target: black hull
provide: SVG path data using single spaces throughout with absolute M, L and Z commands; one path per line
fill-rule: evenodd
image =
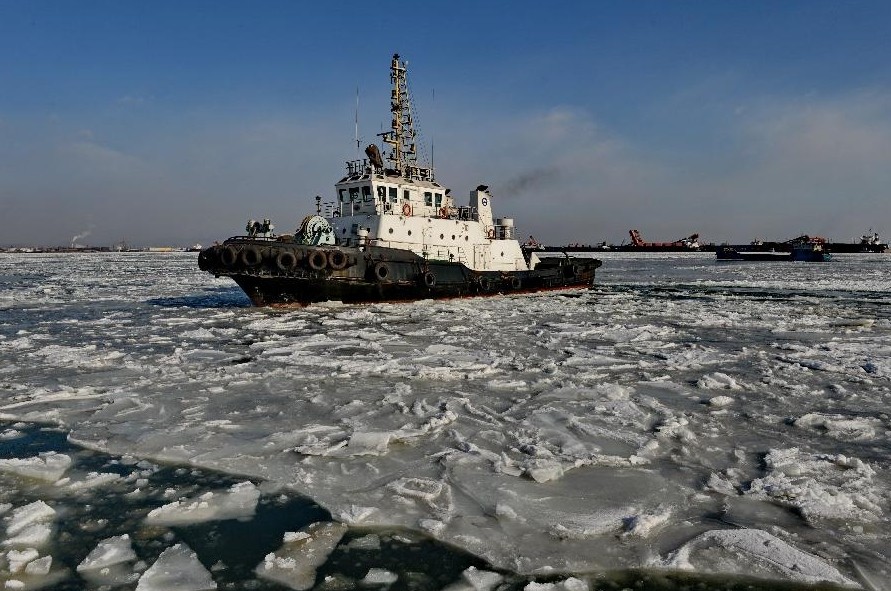
M 827 242 L 824 246 L 825 251 L 836 254 L 840 253 L 869 254 L 884 253 L 889 251 L 887 244 L 847 243 Z M 730 248 L 740 252 L 780 252 L 791 253 L 793 247 L 791 243 L 787 242 L 765 242 L 761 244 L 751 244 L 729 245 L 718 247 L 718 250 L 725 248 Z
M 328 300 L 355 303 L 465 297 L 591 287 L 601 260 L 573 257 L 543 257 L 534 270 L 505 272 L 477 272 L 458 262 L 427 260 L 407 251 L 370 246 L 365 248 L 303 245 L 279 241 L 236 238 L 203 250 L 199 255 L 199 268 L 218 276 L 230 276 L 243 290 L 255 306 L 298 304 L 304 305 Z
M 726 261 L 792 261 L 791 252 L 752 251 L 737 251 L 730 249 L 719 249 L 716 254 L 717 260 Z

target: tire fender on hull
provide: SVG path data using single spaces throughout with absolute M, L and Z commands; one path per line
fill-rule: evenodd
M 241 252 L 241 262 L 247 267 L 254 267 L 260 264 L 263 259 L 262 253 L 256 247 L 248 246 Z
M 321 271 L 328 265 L 328 258 L 324 251 L 320 250 L 313 250 L 309 255 L 307 259 L 307 263 L 310 268 L 315 271 Z
M 376 279 L 380 282 L 388 281 L 391 276 L 391 271 L 390 266 L 385 262 L 381 261 L 376 263 L 373 269 L 374 275 Z
M 331 250 L 327 256 L 327 263 L 330 268 L 334 270 L 341 270 L 347 267 L 349 263 L 349 258 L 343 251 L 337 250 Z
M 293 251 L 285 250 L 277 255 L 275 260 L 276 266 L 281 272 L 288 272 L 293 270 L 296 266 L 297 262 L 297 258 Z
M 221 250 L 220 255 L 220 259 L 223 265 L 230 267 L 234 266 L 238 259 L 238 250 L 233 246 L 227 246 Z

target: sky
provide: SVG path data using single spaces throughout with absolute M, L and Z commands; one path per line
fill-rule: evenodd
M 389 63 L 393 52 L 405 58 L 423 152 L 432 157 L 437 177 L 460 202 L 478 184 L 490 185 L 496 217 L 513 217 L 520 233 L 550 244 L 628 242 L 628 229 L 639 229 L 645 240 L 667 241 L 698 233 L 705 242 L 781 240 L 807 233 L 845 242 L 872 229 L 891 239 L 891 4 L 884 1 L 511 1 L 358 2 L 103 0 L 84 2 L 0 0 L 0 245 L 81 245 L 186 246 L 242 234 L 247 219 L 269 217 L 279 233 L 290 232 L 315 206 L 315 195 L 331 201 L 345 161 L 356 157 L 356 114 L 363 147 L 389 123 Z

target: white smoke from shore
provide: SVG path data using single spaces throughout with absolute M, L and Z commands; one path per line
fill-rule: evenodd
M 73 248 L 77 246 L 77 241 L 91 235 L 93 229 L 88 229 L 72 237 L 70 246 Z

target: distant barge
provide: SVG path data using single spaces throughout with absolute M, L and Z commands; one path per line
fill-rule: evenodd
M 595 244 L 583 244 L 575 243 L 559 246 L 551 246 L 540 244 L 531 236 L 523 246 L 525 250 L 549 252 L 600 252 L 609 251 L 632 252 L 716 252 L 729 249 L 742 253 L 769 253 L 792 254 L 793 243 L 819 238 L 806 235 L 783 241 L 765 241 L 757 240 L 747 244 L 731 244 L 699 243 L 697 233 L 686 238 L 671 242 L 643 242 L 638 231 L 632 230 L 632 243 L 619 245 L 602 242 Z M 860 242 L 832 242 L 821 238 L 824 251 L 832 254 L 849 253 L 891 253 L 888 243 L 881 241 L 877 233 L 870 233 L 862 236 Z M 777 258 L 769 255 L 765 259 L 770 260 Z M 750 255 L 746 255 L 751 260 L 755 260 Z
M 720 261 L 787 261 L 820 262 L 831 261 L 832 255 L 825 248 L 826 242 L 824 238 L 804 236 L 795 240 L 791 243 L 789 252 L 777 251 L 765 251 L 739 250 L 725 245 L 716 251 L 716 258 Z

